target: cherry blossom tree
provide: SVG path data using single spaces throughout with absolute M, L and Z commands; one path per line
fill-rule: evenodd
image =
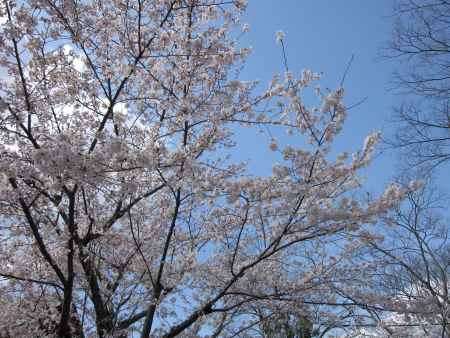
M 301 96 L 320 77 L 311 71 L 274 77 L 265 91 L 255 81 L 243 81 L 239 72 L 251 50 L 239 47 L 239 35 L 243 34 L 239 19 L 246 6 L 245 1 L 183 0 L 35 0 L 21 1 L 5 0 L 1 2 L 0 51 L 0 277 L 0 336 L 5 337 L 243 337 L 261 321 L 253 308 L 294 310 L 309 318 L 309 311 L 319 313 L 323 322 L 336 320 L 338 308 L 348 310 L 355 304 L 339 295 L 337 289 L 364 293 L 368 267 L 356 264 L 351 257 L 368 241 L 372 225 L 404 196 L 407 190 L 391 184 L 379 198 L 364 202 L 356 193 L 361 186 L 359 171 L 369 165 L 379 134 L 368 135 L 361 150 L 332 157 L 332 144 L 346 117 L 342 87 L 327 93 L 317 88 L 318 103 L 311 107 Z M 274 127 L 291 135 L 293 147 L 271 138 L 267 140 L 269 147 L 280 160 L 270 176 L 256 176 L 251 166 L 233 160 L 240 149 L 233 135 L 242 126 L 256 131 Z M 284 36 L 280 31 L 276 37 L 284 47 Z

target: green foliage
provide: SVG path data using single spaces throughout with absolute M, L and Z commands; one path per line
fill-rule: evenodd
M 313 338 L 315 334 L 312 323 L 306 316 L 293 313 L 279 313 L 272 316 L 268 319 L 263 321 L 261 325 L 261 329 L 264 338 Z

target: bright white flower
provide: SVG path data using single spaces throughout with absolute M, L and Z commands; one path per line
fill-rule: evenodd
M 1 25 L 7 22 L 7 20 L 6 16 L 0 16 L 0 25 Z
M 420 180 L 413 180 L 409 182 L 408 187 L 411 190 L 415 191 L 421 189 L 424 185 L 424 181 Z
M 283 41 L 285 37 L 285 33 L 281 30 L 280 30 L 276 32 L 276 41 L 279 42 Z
M 372 133 L 365 138 L 364 142 L 363 151 L 366 152 L 371 151 L 376 144 L 377 144 L 381 137 L 381 132 L 377 131 L 377 132 Z

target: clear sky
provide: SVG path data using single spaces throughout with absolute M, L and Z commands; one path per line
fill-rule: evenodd
M 339 83 L 352 54 L 355 58 L 345 81 L 346 96 L 345 101 L 348 107 L 366 97 L 368 98 L 363 104 L 349 111 L 349 116 L 343 132 L 336 145 L 339 150 L 355 151 L 360 148 L 366 135 L 377 129 L 389 134 L 389 121 L 393 106 L 402 99 L 388 91 L 389 81 L 396 64 L 391 61 L 377 58 L 380 49 L 390 37 L 393 21 L 391 15 L 393 0 L 376 0 L 370 1 L 354 0 L 250 0 L 247 12 L 241 23 L 248 23 L 251 29 L 242 41 L 243 45 L 252 46 L 253 52 L 249 59 L 242 76 L 249 79 L 260 79 L 265 84 L 274 73 L 283 73 L 281 50 L 275 39 L 275 31 L 280 30 L 284 31 L 290 69 L 296 74 L 305 68 L 324 73 L 324 77 L 320 83 L 323 88 L 335 89 Z M 369 178 L 367 188 L 378 191 L 395 173 L 395 161 L 392 157 L 383 155 L 375 161 L 368 173 Z M 273 158 L 267 156 L 268 148 L 256 139 L 246 134 L 245 143 L 241 154 L 242 158 L 258 158 L 257 166 L 250 169 L 263 173 L 271 166 Z

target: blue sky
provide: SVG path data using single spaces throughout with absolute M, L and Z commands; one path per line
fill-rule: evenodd
M 242 74 L 244 78 L 261 80 L 264 85 L 274 73 L 283 73 L 281 50 L 275 39 L 275 32 L 282 29 L 286 34 L 286 46 L 290 69 L 296 74 L 305 68 L 324 73 L 324 77 L 320 82 L 322 88 L 334 89 L 338 86 L 350 58 L 354 54 L 354 60 L 345 82 L 346 95 L 345 102 L 349 106 L 367 97 L 363 104 L 351 110 L 343 132 L 336 145 L 338 150 L 356 151 L 360 148 L 366 135 L 377 129 L 388 135 L 391 128 L 389 122 L 392 112 L 392 107 L 402 99 L 387 90 L 391 74 L 396 66 L 395 62 L 377 58 L 380 49 L 390 37 L 393 21 L 391 15 L 393 2 L 389 0 L 366 1 L 360 0 L 335 1 L 331 0 L 250 0 L 247 12 L 242 19 L 242 23 L 248 23 L 251 29 L 242 41 L 243 45 L 252 46 L 253 51 Z M 396 162 L 391 155 L 384 155 L 377 158 L 368 172 L 367 189 L 374 191 L 379 191 L 395 174 Z M 255 172 L 266 173 L 274 159 L 267 155 L 268 148 L 258 140 L 246 134 L 244 144 L 241 150 L 241 158 L 258 158 L 251 170 Z

